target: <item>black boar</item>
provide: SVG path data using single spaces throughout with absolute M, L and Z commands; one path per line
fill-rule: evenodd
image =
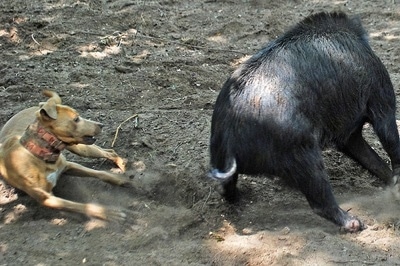
M 342 227 L 349 232 L 354 232 L 364 229 L 363 223 L 340 208 L 335 199 L 325 170 L 321 152 L 324 147 L 331 145 L 352 158 L 388 184 L 396 184 L 400 171 L 400 154 L 399 137 L 395 117 L 396 104 L 394 90 L 387 70 L 369 46 L 367 35 L 358 18 L 350 18 L 342 12 L 320 13 L 309 16 L 279 38 L 271 42 L 264 48 L 241 65 L 225 83 L 216 101 L 212 119 L 210 144 L 211 166 L 210 176 L 221 181 L 225 198 L 230 202 L 236 199 L 238 174 L 279 176 L 294 184 L 306 197 L 311 207 L 316 213 Z M 371 123 L 391 161 L 393 172 L 362 137 L 362 128 L 365 123 Z

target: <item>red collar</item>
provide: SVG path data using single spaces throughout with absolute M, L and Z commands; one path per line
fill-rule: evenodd
M 23 146 L 34 155 L 40 159 L 44 160 L 45 162 L 52 163 L 56 162 L 61 152 L 66 146 L 66 144 L 60 140 L 53 134 L 49 132 L 37 122 L 29 125 L 20 139 L 20 144 Z

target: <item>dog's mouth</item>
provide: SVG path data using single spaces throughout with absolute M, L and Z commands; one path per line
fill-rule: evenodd
M 83 144 L 90 145 L 94 143 L 95 143 L 96 140 L 97 139 L 92 136 L 84 136 L 83 139 Z

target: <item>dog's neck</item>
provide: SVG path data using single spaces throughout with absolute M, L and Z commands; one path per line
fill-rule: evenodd
M 62 150 L 66 147 L 66 143 L 65 143 L 60 140 L 53 134 L 49 132 L 36 121 L 33 124 L 29 125 L 20 139 L 21 146 L 23 146 L 34 155 L 39 158 L 49 163 L 55 163 L 59 157 Z

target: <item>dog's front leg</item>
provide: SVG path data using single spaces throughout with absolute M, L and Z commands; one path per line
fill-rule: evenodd
M 107 182 L 115 185 L 127 187 L 132 187 L 132 181 L 127 178 L 123 175 L 104 171 L 95 170 L 81 165 L 73 162 L 66 162 L 65 171 L 66 174 L 85 177 L 92 177 L 97 178 L 105 182 Z
M 112 161 L 119 167 L 122 172 L 125 172 L 127 160 L 122 158 L 112 149 L 104 149 L 96 145 L 91 145 L 77 144 L 75 145 L 67 146 L 67 148 L 66 149 L 76 154 L 84 157 L 97 158 L 104 158 L 108 159 Z

